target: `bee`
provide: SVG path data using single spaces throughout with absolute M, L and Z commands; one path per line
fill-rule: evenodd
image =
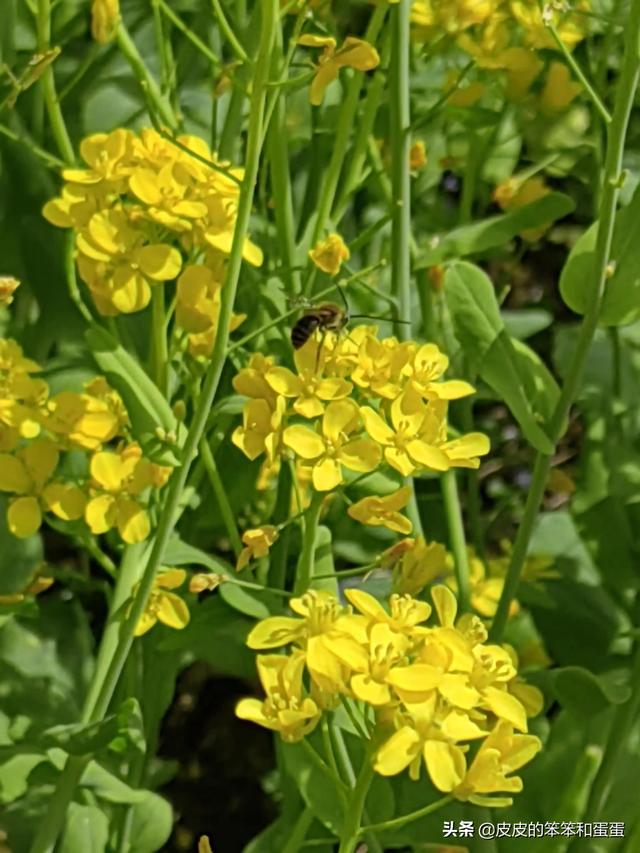
M 308 308 L 291 329 L 291 343 L 296 350 L 304 346 L 311 336 L 319 329 L 324 336 L 328 331 L 341 332 L 349 322 L 349 312 L 335 303 L 325 303 L 320 305 Z

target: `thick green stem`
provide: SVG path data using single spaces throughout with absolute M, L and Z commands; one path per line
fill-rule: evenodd
M 47 112 L 55 142 L 61 156 L 67 164 L 72 164 L 75 158 L 73 149 L 60 106 L 55 84 L 53 68 L 50 64 L 42 74 L 41 81 Z M 44 54 L 50 49 L 51 25 L 51 5 L 50 0 L 38 0 L 36 25 L 37 29 L 37 43 L 39 53 Z
M 152 353 L 153 373 L 156 384 L 165 397 L 168 392 L 168 350 L 166 328 L 165 297 L 163 283 L 156 283 L 152 289 Z
M 411 0 L 401 0 L 391 12 L 392 40 L 390 71 L 391 145 L 392 175 L 392 218 L 391 257 L 392 291 L 396 298 L 401 318 L 411 318 L 411 222 L 410 151 L 410 85 L 409 74 L 410 44 L 409 35 Z M 397 324 L 396 333 L 399 339 L 406 340 L 410 337 L 410 326 Z
M 290 295 L 299 294 L 301 287 L 299 271 L 295 270 L 295 230 L 287 140 L 287 131 L 285 125 L 286 105 L 282 95 L 275 103 L 273 116 L 268 137 L 268 148 L 270 165 L 272 193 L 276 224 L 276 230 L 280 259 L 283 266 L 283 275 Z
M 450 541 L 454 559 L 454 568 L 458 591 L 458 598 L 460 610 L 466 613 L 470 608 L 470 575 L 465 533 L 463 519 L 455 470 L 450 470 L 441 475 L 441 483 Z
M 304 515 L 304 528 L 302 549 L 297 567 L 294 588 L 296 595 L 304 592 L 310 587 L 313 577 L 314 562 L 316 538 L 319 518 L 324 497 L 323 493 L 313 491 L 311 502 Z
M 582 375 L 598 324 L 603 299 L 606 287 L 616 215 L 617 204 L 623 178 L 622 171 L 626 134 L 640 74 L 640 0 L 633 0 L 627 20 L 625 48 L 612 119 L 609 125 L 598 230 L 593 268 L 594 274 L 589 306 L 582 322 L 575 351 L 569 365 L 560 396 L 549 425 L 548 433 L 553 445 L 557 443 L 564 432 L 570 408 L 576 397 Z M 517 534 L 503 590 L 491 631 L 491 640 L 498 641 L 501 637 L 507 621 L 511 603 L 515 597 L 551 464 L 551 455 L 538 454 L 522 521 Z
M 229 501 L 212 452 L 207 440 L 203 438 L 200 442 L 199 448 L 212 490 L 214 494 L 226 530 L 236 557 L 241 553 L 242 544 L 236 523 L 235 515 Z
M 96 722 L 104 717 L 131 647 L 135 628 L 144 610 L 166 547 L 175 527 L 185 485 L 216 394 L 226 357 L 231 318 L 242 261 L 242 252 L 248 228 L 264 133 L 263 124 L 271 53 L 278 16 L 278 0 L 262 0 L 263 14 L 259 53 L 252 92 L 244 178 L 239 198 L 236 225 L 221 300 L 218 328 L 210 365 L 184 447 L 182 465 L 174 471 L 168 486 L 150 554 L 129 611 L 120 629 L 116 647 L 110 656 L 106 673 L 93 681 L 91 693 L 96 696 L 87 721 Z M 55 818 L 47 821 L 46 828 L 39 832 L 31 853 L 51 853 L 60 832 L 67 806 L 79 777 L 76 761 L 69 761 L 62 774 L 54 798 L 56 805 Z
M 340 839 L 339 853 L 354 853 L 361 833 L 361 823 L 366 797 L 374 775 L 373 767 L 370 757 L 366 755 L 351 795 L 346 811 Z
M 172 129 L 176 127 L 177 121 L 172 109 L 167 100 L 163 95 L 156 81 L 147 68 L 135 44 L 121 19 L 117 31 L 117 40 L 119 48 L 129 63 L 146 97 L 162 121 Z

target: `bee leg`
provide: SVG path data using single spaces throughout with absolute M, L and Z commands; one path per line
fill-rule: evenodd
M 318 373 L 320 362 L 320 357 L 323 350 L 327 333 L 327 330 L 323 328 L 321 332 L 320 342 L 319 342 L 317 350 L 315 367 L 314 374 Z

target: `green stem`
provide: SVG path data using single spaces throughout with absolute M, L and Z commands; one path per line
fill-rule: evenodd
M 66 165 L 64 161 L 53 155 L 33 142 L 24 131 L 19 133 L 0 123 L 0 135 L 4 136 L 12 141 L 17 143 L 23 146 L 29 150 L 45 164 L 49 168 L 57 171 Z
M 612 117 L 601 99 L 587 78 L 573 55 L 568 49 L 562 40 L 555 26 L 551 21 L 547 21 L 546 25 L 563 56 L 569 66 L 589 97 L 603 120 L 607 125 L 611 123 Z
M 619 758 L 624 750 L 628 749 L 629 735 L 633 726 L 637 724 L 638 714 L 640 710 L 640 643 L 636 643 L 635 657 L 631 673 L 630 684 L 632 688 L 632 694 L 628 701 L 616 707 L 615 715 L 609 731 L 609 737 L 602 762 L 594 780 L 585 812 L 589 820 L 601 821 L 609 792 L 616 778 Z
M 306 738 L 302 738 L 304 739 L 300 742 L 308 757 L 317 768 L 332 781 L 341 797 L 346 793 L 346 787 L 340 778 L 318 754 Z
M 347 807 L 340 837 L 340 844 L 338 853 L 354 853 L 361 833 L 361 823 L 366 797 L 374 775 L 373 765 L 368 754 L 366 754 Z
M 75 157 L 73 149 L 60 106 L 57 94 L 53 69 L 50 64 L 42 74 L 41 81 L 48 116 L 55 142 L 61 156 L 67 164 L 73 164 Z M 37 44 L 39 53 L 44 54 L 50 49 L 51 27 L 51 5 L 50 0 L 38 0 L 36 25 L 37 33 Z
M 121 18 L 117 30 L 117 40 L 119 48 L 129 63 L 145 95 L 149 100 L 160 117 L 169 127 L 175 128 L 178 123 L 171 107 L 159 88 L 155 79 L 148 70 L 135 44 Z
M 316 540 L 317 531 L 320 513 L 325 495 L 323 493 L 314 491 L 311 502 L 304 515 L 304 528 L 302 548 L 296 572 L 294 591 L 298 596 L 306 591 L 312 583 Z
M 409 77 L 410 43 L 409 36 L 411 0 L 401 0 L 391 11 L 392 39 L 390 70 L 390 102 L 391 114 L 392 210 L 391 261 L 392 291 L 396 298 L 401 318 L 410 318 L 411 312 L 411 198 L 409 153 L 410 149 L 410 81 Z M 401 341 L 410 338 L 410 327 L 398 324 L 396 334 Z
M 242 252 L 248 229 L 264 134 L 263 123 L 267 89 L 269 63 L 278 15 L 278 0 L 261 0 L 263 13 L 259 51 L 251 101 L 244 179 L 239 197 L 236 224 L 221 300 L 218 327 L 209 369 L 206 375 L 199 400 L 185 444 L 181 466 L 175 469 L 169 482 L 151 551 L 129 611 L 118 633 L 117 644 L 108 658 L 108 665 L 93 679 L 91 693 L 94 700 L 90 706 L 88 723 L 103 719 L 131 647 L 135 628 L 144 610 L 166 547 L 175 527 L 185 485 L 201 439 L 203 435 L 225 362 L 232 312 L 242 261 Z M 55 813 L 51 807 L 30 853 L 51 853 L 61 829 L 67 807 L 79 777 L 76 761 L 69 761 L 61 776 L 57 790 L 52 801 L 56 803 Z
M 308 831 L 314 819 L 313 811 L 307 806 L 300 814 L 298 819 L 292 828 L 286 844 L 282 848 L 282 853 L 297 853 L 305 839 Z
M 348 142 L 354 126 L 364 76 L 364 72 L 354 71 L 341 107 L 329 164 L 322 177 L 322 188 L 313 229 L 311 241 L 312 247 L 320 240 L 331 215 L 345 158 Z M 386 3 L 378 3 L 373 13 L 364 38 L 371 43 L 375 42 L 387 12 Z M 307 280 L 306 292 L 308 293 L 313 279 L 310 275 Z
M 216 15 L 220 29 L 223 34 L 226 38 L 233 51 L 241 62 L 246 63 L 250 63 L 250 59 L 239 40 L 233 31 L 225 15 L 219 0 L 211 0 L 214 13 Z
M 212 490 L 219 508 L 225 528 L 229 537 L 235 556 L 239 555 L 242 549 L 242 541 L 236 524 L 235 515 L 229 501 L 212 452 L 207 440 L 203 437 L 199 444 L 199 448 Z
M 164 14 L 185 37 L 189 41 L 193 44 L 196 49 L 211 63 L 214 68 L 218 68 L 222 66 L 221 60 L 182 20 L 171 8 L 165 0 L 154 0 L 154 4 L 157 4 Z
M 622 171 L 626 134 L 640 74 L 640 0 L 632 0 L 626 28 L 626 40 L 620 75 L 617 86 L 613 116 L 609 125 L 598 229 L 593 267 L 593 278 L 589 305 L 581 324 L 576 348 L 568 368 L 560 396 L 549 425 L 548 433 L 553 445 L 557 444 L 564 431 L 569 411 L 578 391 L 582 375 L 597 328 L 606 286 L 618 201 L 623 175 Z M 500 640 L 507 621 L 511 603 L 515 597 L 551 464 L 552 456 L 539 453 L 537 457 L 522 521 L 518 530 L 505 583 L 491 631 L 491 638 L 493 642 Z
M 449 470 L 441 475 L 441 484 L 451 547 L 453 552 L 455 576 L 458 588 L 458 599 L 461 612 L 467 612 L 470 607 L 470 575 L 463 519 L 455 470 Z
M 407 824 L 431 814 L 447 805 L 453 801 L 453 797 L 449 796 L 445 796 L 439 800 L 411 813 L 400 817 L 376 824 L 369 825 L 362 828 L 362 833 L 371 832 L 381 832 L 401 828 Z
M 158 282 L 152 289 L 152 356 L 153 370 L 156 384 L 165 397 L 168 392 L 168 348 L 166 331 L 165 300 L 164 285 Z
M 280 261 L 284 267 L 284 278 L 290 295 L 299 294 L 301 287 L 299 271 L 295 270 L 295 236 L 294 217 L 285 119 L 286 113 L 284 98 L 281 96 L 275 104 L 273 117 L 268 136 L 268 147 L 271 177 L 272 195 L 274 207 Z

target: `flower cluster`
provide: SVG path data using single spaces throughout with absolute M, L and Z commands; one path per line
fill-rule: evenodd
M 309 476 L 315 491 L 329 492 L 344 482 L 345 471 L 367 473 L 386 463 L 404 477 L 429 470 L 442 472 L 454 467 L 478 468 L 479 458 L 490 450 L 487 436 L 474 432 L 451 439 L 448 434 L 447 402 L 473 393 L 473 387 L 462 380 L 441 381 L 449 360 L 434 344 L 420 345 L 412 341 L 400 342 L 394 337 L 380 339 L 374 326 L 359 326 L 343 336 L 318 333 L 294 353 L 295 371 L 275 364 L 273 359 L 256 353 L 234 380 L 235 391 L 249 398 L 243 413 L 243 423 L 234 432 L 232 442 L 252 460 L 266 454 L 264 474 L 276 472 L 282 457 L 295 458 L 301 478 Z
M 172 469 L 153 463 L 144 457 L 141 448 L 128 438 L 128 416 L 119 395 L 100 376 L 87 384 L 83 393 L 64 391 L 51 397 L 47 383 L 36 375 L 41 370 L 37 363 L 25 357 L 19 345 L 14 340 L 0 339 L 0 492 L 9 493 L 7 524 L 16 537 L 26 537 L 38 531 L 46 512 L 63 521 L 85 521 L 92 533 L 97 534 L 116 528 L 124 541 L 131 543 L 145 539 L 151 530 L 147 507 L 149 495 L 165 484 Z
M 497 71 L 505 83 L 507 97 L 519 103 L 535 82 L 538 89 L 536 110 L 546 115 L 554 115 L 566 108 L 581 88 L 571 81 L 569 69 L 563 62 L 541 56 L 539 50 L 557 50 L 558 46 L 551 27 L 565 46 L 571 49 L 586 36 L 587 13 L 590 6 L 588 0 L 579 0 L 566 9 L 560 9 L 560 4 L 544 4 L 531 0 L 415 0 L 411 14 L 417 40 L 429 42 L 441 39 L 443 33 L 447 34 L 454 45 L 463 50 L 473 59 L 479 72 L 490 71 L 487 83 L 495 81 Z M 486 87 L 481 72 L 479 78 L 453 94 L 449 101 L 461 107 L 475 102 L 484 92 Z M 447 82 L 447 88 L 456 83 L 455 72 Z
M 508 647 L 488 644 L 485 625 L 474 615 L 457 616 L 457 599 L 447 587 L 439 585 L 431 589 L 437 619 L 432 622 L 432 605 L 407 595 L 391 595 L 388 608 L 363 590 L 349 589 L 344 592 L 350 606 L 344 606 L 329 592 L 312 590 L 289 603 L 296 616 L 269 617 L 256 625 L 246 641 L 251 649 L 265 651 L 291 646 L 290 654 L 258 654 L 257 668 L 266 697 L 242 699 L 235 710 L 238 716 L 280 733 L 284 740 L 295 743 L 313 730 L 323 713 L 346 701 L 369 737 L 380 743 L 373 766 L 380 775 L 393 776 L 408 768 L 412 779 L 419 779 L 422 764 L 436 789 L 480 805 L 502 806 L 511 804 L 510 797 L 489 795 L 515 793 L 523 788 L 520 777 L 509 775 L 532 759 L 542 746 L 537 737 L 528 734 L 527 719 L 542 710 L 542 694 L 518 678 L 516 654 Z
M 181 135 L 174 142 L 147 128 L 138 135 L 127 129 L 117 129 L 108 134 L 98 133 L 83 140 L 79 150 L 87 168 L 66 168 L 62 173 L 65 183 L 60 196 L 45 204 L 43 214 L 52 225 L 75 230 L 78 271 L 89 289 L 98 312 L 107 316 L 140 311 L 149 304 L 153 287 L 177 279 L 176 321 L 188 335 L 194 354 L 209 353 L 215 336 L 226 259 L 230 252 L 235 228 L 240 182 L 244 172 L 219 161 L 201 138 Z M 262 263 L 262 252 L 247 239 L 244 248 L 244 258 L 257 266 Z

